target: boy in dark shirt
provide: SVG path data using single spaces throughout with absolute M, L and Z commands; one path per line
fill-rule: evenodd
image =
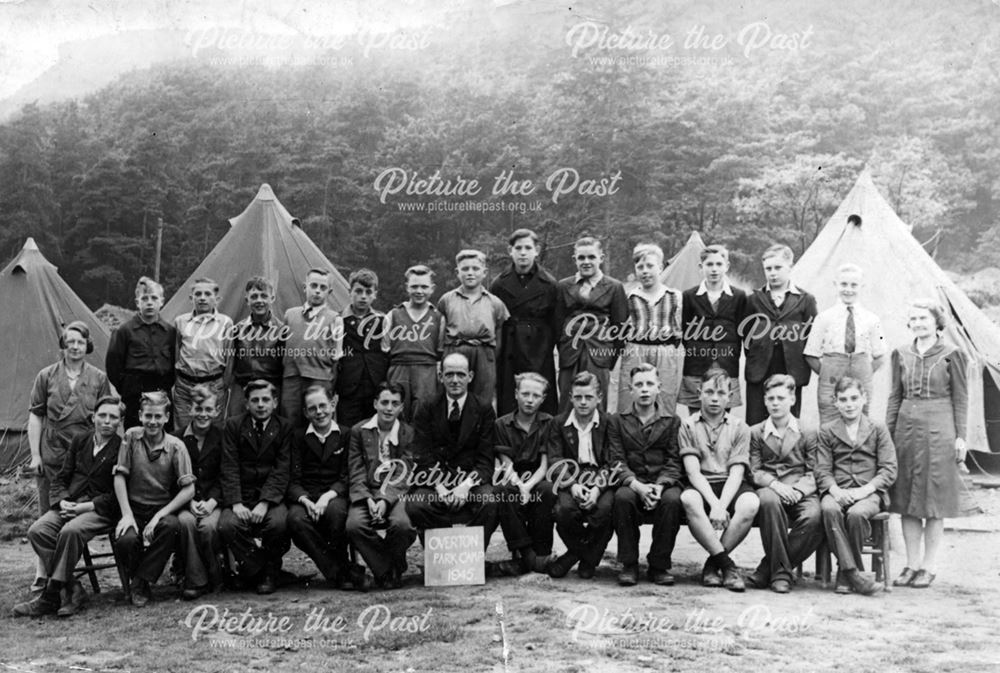
M 338 395 L 337 417 L 346 434 L 353 425 L 367 417 L 371 411 L 379 383 L 385 380 L 388 366 L 388 357 L 382 348 L 385 314 L 372 308 L 378 289 L 378 276 L 370 269 L 360 269 L 349 276 L 351 302 L 341 313 L 344 329 L 344 355 L 339 361 L 336 390 Z

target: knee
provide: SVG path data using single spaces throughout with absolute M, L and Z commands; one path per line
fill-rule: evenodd
M 760 501 L 758 497 L 755 493 L 744 493 L 738 497 L 734 508 L 735 514 L 738 518 L 749 519 L 753 519 L 756 515 L 760 506 Z
M 27 539 L 33 544 L 37 544 L 43 536 L 44 526 L 41 519 L 39 519 L 32 523 L 27 532 Z
M 622 486 L 617 489 L 614 495 L 614 507 L 618 509 L 623 507 L 626 508 L 637 503 L 637 494 L 630 487 Z
M 175 535 L 179 533 L 180 529 L 180 525 L 178 517 L 171 515 L 167 515 L 162 518 L 158 524 L 156 532 L 162 531 L 164 534 L 171 535 Z
M 680 499 L 685 511 L 689 514 L 703 512 L 704 508 L 704 501 L 700 493 L 693 489 L 687 489 L 681 493 Z
M 773 513 L 784 506 L 778 496 L 771 488 L 765 487 L 755 491 L 759 502 L 758 509 L 761 513 Z
M 190 511 L 184 510 L 177 515 L 176 517 L 181 529 L 186 530 L 195 530 L 198 526 L 198 520 Z
M 221 537 L 228 540 L 234 538 L 237 534 L 240 527 L 238 518 L 232 512 L 232 510 L 225 510 L 220 517 L 218 525 L 218 532 Z

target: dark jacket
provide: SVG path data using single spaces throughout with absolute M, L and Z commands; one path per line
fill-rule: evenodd
M 776 480 L 799 491 L 805 496 L 815 493 L 817 489 L 813 470 L 815 463 L 817 436 L 815 431 L 800 429 L 796 432 L 787 426 L 782 440 L 773 435 L 764 438 L 765 421 L 754 425 L 750 429 L 750 463 L 753 483 L 759 488 L 764 488 Z
M 335 491 L 339 497 L 347 497 L 348 485 L 347 434 L 338 427 L 327 436 L 324 442 L 317 435 L 307 432 L 308 428 L 296 430 L 294 437 L 291 455 L 291 475 L 288 490 L 288 500 L 292 503 L 297 502 L 302 496 L 306 496 L 314 502 L 324 493 L 331 490 Z
M 873 482 L 884 509 L 889 503 L 888 489 L 895 481 L 897 474 L 897 462 L 894 444 L 885 425 L 862 416 L 858 430 L 857 441 L 851 442 L 842 418 L 822 426 L 819 436 L 815 469 L 815 477 L 820 494 L 826 494 L 834 484 L 842 488 L 854 488 Z
M 668 488 L 682 485 L 685 473 L 678 445 L 679 418 L 664 413 L 652 421 L 648 437 L 642 423 L 632 409 L 609 418 L 608 439 L 612 454 L 625 457 L 620 481 L 623 486 L 628 486 L 636 479 L 648 484 L 658 484 Z
M 217 503 L 222 503 L 221 467 L 223 448 L 223 430 L 214 423 L 207 431 L 202 447 L 198 448 L 197 441 L 193 435 L 185 435 L 181 437 L 189 453 L 193 472 L 196 478 L 194 500 L 200 501 L 214 498 Z
M 413 421 L 414 431 L 413 453 L 418 475 L 426 475 L 435 464 L 447 477 L 467 476 L 471 473 L 477 473 L 481 484 L 489 484 L 492 478 L 494 463 L 493 428 L 496 417 L 492 407 L 483 405 L 474 395 L 469 394 L 464 405 L 457 434 L 453 434 L 448 422 L 449 402 L 447 394 L 441 394 L 434 400 L 421 404 L 415 413 Z M 458 482 L 446 484 L 449 488 L 456 486 Z
M 720 296 L 717 309 L 713 310 L 707 294 L 697 295 L 699 285 L 683 292 L 682 324 L 685 351 L 683 367 L 684 376 L 701 376 L 716 363 L 731 377 L 738 377 L 742 343 L 738 330 L 747 312 L 747 294 L 742 290 L 731 286 L 732 296 L 724 293 Z
M 624 458 L 618 448 L 612 446 L 609 437 L 610 416 L 598 409 L 599 424 L 592 431 L 592 442 L 594 457 L 597 463 L 597 468 L 582 467 L 579 463 L 579 433 L 573 425 L 565 425 L 572 411 L 561 414 L 553 418 L 550 425 L 548 448 L 549 470 L 553 484 L 559 490 L 568 489 L 580 480 L 582 474 L 597 471 L 600 477 L 599 483 L 587 485 L 602 485 L 602 491 L 620 486 L 621 482 Z M 568 464 L 559 464 L 564 460 Z M 574 465 L 577 469 L 574 476 Z
M 90 430 L 76 435 L 70 443 L 61 468 L 50 485 L 50 495 L 51 509 L 58 509 L 62 500 L 74 502 L 93 502 L 96 513 L 109 518 L 117 518 L 119 509 L 113 487 L 114 479 L 112 470 L 116 463 L 122 439 L 117 435 L 112 436 L 95 458 L 93 454 L 94 431 Z
M 623 345 L 622 332 L 629 315 L 627 298 L 622 283 L 604 274 L 585 300 L 581 295 L 574 276 L 562 279 L 558 284 L 556 316 L 560 331 L 558 337 L 559 366 L 563 369 L 573 367 L 578 360 L 583 349 L 591 348 L 591 361 L 598 367 L 611 369 L 617 360 Z M 581 333 L 587 334 L 592 331 L 595 323 L 601 326 L 595 335 L 585 339 L 581 338 L 574 348 L 574 335 Z M 602 335 L 601 330 L 606 330 L 610 334 Z M 610 339 L 601 339 L 608 335 Z
M 338 371 L 336 389 L 342 399 L 357 392 L 363 383 L 367 383 L 366 389 L 372 390 L 386 378 L 389 358 L 388 353 L 382 352 L 382 335 L 384 331 L 385 315 L 380 312 L 374 311 L 364 318 L 359 318 L 347 309 L 342 315 L 344 323 L 343 355 L 338 362 Z M 351 428 L 344 428 L 344 434 L 348 434 Z
M 263 437 L 258 441 L 248 412 L 227 421 L 224 429 L 221 474 L 224 505 L 231 507 L 239 502 L 251 508 L 263 500 L 275 505 L 283 502 L 290 478 L 290 455 L 294 428 L 284 419 L 275 415 L 270 418 Z
M 154 375 L 173 379 L 176 359 L 176 347 L 177 335 L 176 329 L 162 318 L 150 324 L 144 324 L 139 316 L 135 315 L 116 329 L 112 334 L 105 361 L 108 378 L 123 397 L 140 392 L 133 383 L 136 375 Z
M 740 334 L 744 341 L 746 353 L 745 377 L 748 383 L 760 383 L 766 378 L 769 364 L 777 343 L 782 348 L 787 373 L 794 378 L 798 387 L 807 385 L 811 375 L 811 370 L 805 360 L 803 353 L 813 320 L 817 314 L 816 300 L 811 294 L 800 289 L 800 294 L 788 293 L 781 307 L 776 308 L 766 287 L 755 290 L 747 299 L 747 312 Z
M 389 458 L 396 462 L 391 473 L 375 475 L 379 465 L 378 430 L 361 427 L 368 421 L 364 421 L 351 427 L 348 455 L 348 462 L 350 478 L 350 499 L 352 503 L 364 502 L 369 498 L 386 501 L 390 509 L 408 489 L 408 479 L 412 476 L 414 468 L 412 451 L 414 439 L 414 428 L 403 421 L 399 421 L 398 444 L 394 446 L 390 444 Z

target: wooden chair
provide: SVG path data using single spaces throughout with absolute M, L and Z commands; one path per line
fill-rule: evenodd
M 870 518 L 871 528 L 871 533 L 868 539 L 862 544 L 862 554 L 870 555 L 872 569 L 875 574 L 875 579 L 884 583 L 885 592 L 891 592 L 890 547 L 889 522 L 891 515 L 887 512 L 881 512 Z M 816 577 L 822 578 L 822 584 L 825 588 L 830 584 L 832 572 L 831 552 L 825 541 L 816 551 Z M 801 577 L 801 565 L 798 573 Z
M 118 558 L 115 551 L 113 529 L 108 529 L 94 538 L 106 536 L 111 550 L 94 553 L 90 549 L 90 542 L 84 546 L 81 560 L 74 570 L 74 577 L 78 579 L 85 575 L 89 578 L 92 589 L 95 594 L 101 591 L 98 579 L 97 572 L 113 568 L 117 571 L 126 599 L 130 599 L 130 580 L 127 569 L 123 565 Z

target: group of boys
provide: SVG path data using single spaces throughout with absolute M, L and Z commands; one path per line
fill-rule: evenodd
M 791 250 L 772 246 L 763 256 L 767 285 L 749 296 L 727 282 L 728 251 L 715 245 L 702 252 L 703 283 L 683 293 L 662 286 L 663 252 L 652 244 L 636 247 L 637 287 L 630 290 L 601 271 L 603 254 L 599 240 L 583 237 L 573 247 L 578 273 L 557 283 L 537 262 L 537 236 L 522 229 L 510 236 L 511 267 L 486 291 L 486 257 L 466 249 L 455 258 L 460 285 L 432 305 L 433 271 L 420 264 L 405 272 L 408 299 L 385 315 L 373 309 L 379 278 L 366 268 L 349 276 L 351 304 L 339 313 L 329 307 L 331 272 L 312 268 L 305 277 L 305 304 L 273 316 L 274 286 L 262 277 L 246 284 L 247 318 L 236 324 L 218 311 L 219 286 L 200 278 L 191 287 L 192 310 L 169 324 L 160 317 L 163 287 L 144 277 L 136 287 L 137 315 L 115 331 L 107 357 L 108 375 L 123 397 L 99 402 L 93 430 L 77 440 L 60 477 L 55 505 L 28 532 L 49 576 L 41 596 L 14 608 L 19 614 L 76 613 L 86 596 L 71 572 L 87 540 L 113 525 L 116 550 L 129 572 L 132 603 L 142 606 L 174 550 L 184 571 L 184 598 L 194 599 L 221 584 L 229 555 L 240 579 L 267 594 L 276 589 L 282 558 L 294 541 L 333 586 L 368 588 L 367 574 L 347 558 L 350 539 L 382 587 L 399 587 L 416 531 L 451 524 L 483 525 L 486 541 L 499 524 L 514 558 L 494 568 L 499 574 L 538 571 L 564 577 L 577 563 L 580 577 L 592 577 L 613 532 L 618 534 L 623 586 L 637 582 L 639 525 L 654 524 L 648 576 L 655 584 L 672 585 L 670 557 L 682 518 L 709 555 L 702 582 L 741 591 L 745 583 L 728 555 L 758 518 L 768 555 L 747 581 L 782 593 L 790 588 L 790 569 L 812 552 L 823 536 L 820 519 L 840 563 L 839 586 L 870 594 L 874 586 L 857 572 L 860 537 L 894 475 L 894 453 L 884 429 L 860 417 L 873 369 L 883 351 L 877 319 L 855 306 L 861 270 L 845 265 L 837 281 L 849 321 L 828 313 L 826 333 L 810 332 L 816 300 L 790 283 Z M 818 434 L 801 431 L 795 418 L 812 367 L 836 390 L 835 419 Z M 742 351 L 747 352 L 747 426 L 727 410 L 741 399 L 737 376 Z M 619 415 L 604 412 L 610 370 L 623 358 Z M 551 560 L 553 522 L 569 552 Z M 681 422 L 674 411 L 679 402 L 691 413 Z

